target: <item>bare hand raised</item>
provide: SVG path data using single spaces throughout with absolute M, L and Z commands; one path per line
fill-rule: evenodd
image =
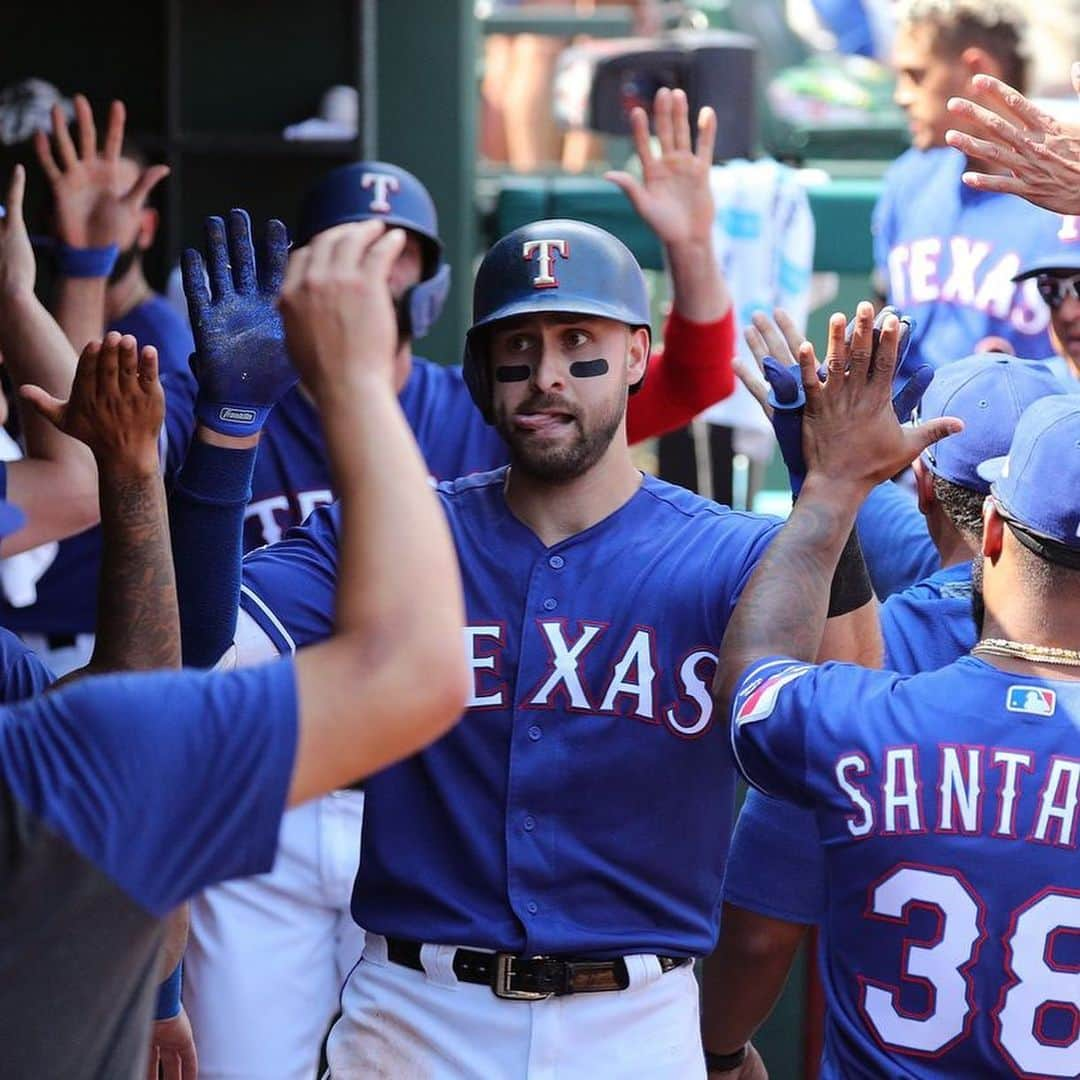
M 158 377 L 158 356 L 154 346 L 139 347 L 134 337 L 112 331 L 102 343 L 92 342 L 85 347 L 79 359 L 69 399 L 63 402 L 37 386 L 24 384 L 19 393 L 60 431 L 86 444 L 94 455 L 100 470 L 113 473 L 150 473 L 159 469 L 158 439 L 164 415 L 164 393 Z
M 398 342 L 397 322 L 389 282 L 390 272 L 405 243 L 405 232 L 399 228 L 386 231 L 382 222 L 369 221 L 336 226 L 317 235 L 308 245 L 291 253 L 278 305 L 283 319 L 289 356 L 305 382 L 314 392 L 342 387 L 356 374 L 376 374 L 392 382 Z
M 125 109 L 122 102 L 114 101 L 110 108 L 104 143 L 99 152 L 93 113 L 87 99 L 81 93 L 74 98 L 78 147 L 72 139 L 62 110 L 57 105 L 52 109 L 53 134 L 56 150 L 55 157 L 46 133 L 37 131 L 34 141 L 36 154 L 53 190 L 58 237 L 64 243 L 74 248 L 103 247 L 114 243 L 124 250 L 135 241 L 139 227 L 139 216 L 151 191 L 170 171 L 166 165 L 153 165 L 141 171 L 133 183 L 127 183 L 121 157 L 125 122 Z
M 20 294 L 33 293 L 36 269 L 35 259 L 23 217 L 23 201 L 25 186 L 25 171 L 22 165 L 15 165 L 10 179 L 5 204 L 5 214 L 0 220 L 0 298 L 7 298 Z
M 963 429 L 961 420 L 947 416 L 914 426 L 901 426 L 892 405 L 892 387 L 900 340 L 900 321 L 891 313 L 882 323 L 878 345 L 874 349 L 874 309 L 867 301 L 859 305 L 850 342 L 845 340 L 846 320 L 842 313 L 833 314 L 828 326 L 827 377 L 822 384 L 818 372 L 819 366 L 812 344 L 803 343 L 798 355 L 806 401 L 803 419 L 803 451 L 807 469 L 807 485 L 813 476 L 833 486 L 857 490 L 861 498 L 874 486 L 906 468 L 928 445 Z
M 642 167 L 642 180 L 628 173 L 616 171 L 605 173 L 605 177 L 623 190 L 638 213 L 656 233 L 663 244 L 672 245 L 699 240 L 712 229 L 714 204 L 709 184 L 716 130 L 716 114 L 709 106 L 699 112 L 696 152 L 692 146 L 688 100 L 685 91 L 662 88 L 656 92 L 653 108 L 653 120 L 660 147 L 659 155 L 655 154 L 650 143 L 648 115 L 642 107 L 631 110 L 630 119 L 635 148 Z
M 957 97 L 949 100 L 948 107 L 959 127 L 946 132 L 946 142 L 971 158 L 991 163 L 1009 171 L 1001 175 L 972 171 L 963 173 L 963 182 L 976 190 L 1016 194 L 1045 209 L 1067 215 L 1080 214 L 1080 125 L 1057 120 L 1037 107 L 1016 89 L 989 75 L 981 74 L 972 78 L 971 98 Z M 1080 62 L 1073 63 L 1072 78 L 1074 88 L 1080 95 Z

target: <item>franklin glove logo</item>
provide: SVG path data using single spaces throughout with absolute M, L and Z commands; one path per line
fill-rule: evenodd
M 251 424 L 255 422 L 258 414 L 255 410 L 230 406 L 223 406 L 220 410 L 218 415 L 220 420 L 227 422 L 243 424 Z

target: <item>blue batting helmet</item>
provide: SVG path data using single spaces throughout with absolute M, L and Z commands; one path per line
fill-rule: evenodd
M 379 219 L 391 227 L 401 227 L 415 234 L 421 242 L 423 250 L 423 277 L 401 301 L 407 323 L 401 329 L 413 338 L 423 337 L 439 316 L 449 291 L 451 270 L 443 259 L 443 247 L 439 238 L 436 208 L 428 191 L 414 175 L 395 165 L 377 161 L 361 161 L 337 167 L 323 177 L 305 195 L 300 208 L 297 245 L 306 244 L 317 234 L 339 224 Z
M 650 328 L 650 310 L 645 277 L 633 254 L 619 239 L 599 227 L 575 220 L 555 219 L 536 222 L 517 229 L 500 239 L 488 252 L 477 271 L 473 297 L 473 323 L 467 335 L 464 352 L 464 376 L 473 399 L 489 423 L 492 419 L 492 379 L 480 331 L 504 319 L 541 312 L 565 313 L 604 317 L 635 327 Z

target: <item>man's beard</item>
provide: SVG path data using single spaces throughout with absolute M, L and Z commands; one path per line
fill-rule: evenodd
M 985 616 L 985 606 L 983 592 L 983 568 L 981 558 L 977 557 L 972 561 L 972 593 L 971 598 L 972 614 L 978 639 L 982 638 Z
M 567 483 L 586 473 L 599 461 L 610 445 L 622 421 L 626 407 L 626 395 L 621 395 L 609 415 L 590 431 L 586 432 L 578 414 L 556 395 L 538 394 L 524 401 L 517 412 L 557 409 L 570 416 L 575 436 L 570 442 L 547 446 L 539 445 L 534 436 L 513 427 L 513 415 L 498 414 L 495 419 L 495 427 L 509 447 L 512 467 L 544 483 L 553 484 Z

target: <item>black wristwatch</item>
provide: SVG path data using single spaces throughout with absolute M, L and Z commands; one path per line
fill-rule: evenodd
M 704 1054 L 707 1071 L 711 1072 L 715 1071 L 719 1072 L 730 1071 L 742 1065 L 747 1055 L 747 1045 L 745 1044 L 736 1051 L 725 1055 L 704 1050 Z

